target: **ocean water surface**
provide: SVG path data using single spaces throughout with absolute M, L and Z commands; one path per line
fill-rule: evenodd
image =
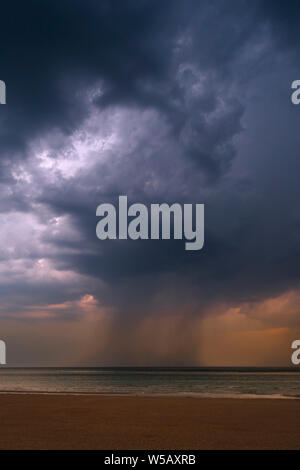
M 269 398 L 300 398 L 300 370 L 285 368 L 154 368 L 16 368 L 1 367 L 0 372 L 0 392 L 37 393 L 55 393 L 123 395 L 144 396 L 160 395 L 221 397 L 254 398 L 262 397 Z

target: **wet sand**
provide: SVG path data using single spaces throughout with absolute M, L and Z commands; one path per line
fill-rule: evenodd
M 157 397 L 121 397 L 81 395 L 60 395 L 0 394 L 0 449 L 145 449 L 280 449 L 300 449 L 300 400 L 258 399 L 220 399 Z

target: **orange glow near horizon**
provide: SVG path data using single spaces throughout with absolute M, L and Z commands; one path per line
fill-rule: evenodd
M 300 336 L 300 329 L 295 327 L 295 317 L 300 296 L 296 290 L 275 298 L 270 298 L 254 304 L 242 304 L 235 307 L 215 306 L 214 311 L 201 316 L 189 315 L 178 312 L 122 317 L 111 310 L 101 307 L 92 295 L 86 294 L 77 301 L 40 307 L 34 306 L 28 311 L 10 318 L 2 319 L 2 334 L 10 346 L 11 354 L 17 357 L 26 357 L 27 363 L 19 365 L 60 366 L 98 366 L 114 365 L 161 366 L 286 366 L 290 365 L 291 342 Z

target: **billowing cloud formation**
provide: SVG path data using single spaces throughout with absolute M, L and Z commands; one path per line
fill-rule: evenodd
M 128 357 L 129 363 L 145 344 L 147 352 L 139 355 L 145 362 L 166 363 L 211 363 L 196 341 L 206 344 L 201 331 L 213 331 L 204 322 L 222 322 L 219 318 L 234 310 L 233 323 L 242 315 L 251 323 L 252 310 L 266 312 L 264 329 L 297 328 L 297 319 L 286 327 L 284 311 L 269 313 L 272 298 L 299 291 L 299 183 L 299 110 L 290 103 L 290 83 L 300 77 L 295 55 L 299 42 L 296 21 L 300 14 L 299 6 L 291 2 L 283 8 L 282 2 L 206 1 L 90 1 L 56 3 L 46 0 L 41 8 L 32 2 L 11 2 L 2 8 L 4 21 L 0 36 L 4 49 L 0 59 L 2 78 L 7 82 L 7 104 L 0 109 L 0 205 L 1 239 L 0 260 L 1 321 L 19 323 L 25 331 L 42 331 L 42 322 L 50 322 L 53 330 L 66 324 L 91 324 L 85 306 L 87 299 L 92 299 L 93 317 L 102 319 L 101 343 L 113 345 L 102 350 L 95 339 L 86 359 L 96 364 L 98 355 L 108 363 L 121 363 L 121 357 Z M 205 249 L 199 252 L 187 253 L 180 241 L 99 241 L 95 235 L 97 205 L 103 202 L 116 202 L 119 194 L 126 194 L 131 202 L 205 202 Z M 162 333 L 174 322 L 176 326 L 186 322 L 184 339 L 177 349 L 168 333 L 157 336 L 157 344 L 147 345 L 146 337 L 159 325 Z M 124 325 L 129 329 L 131 352 L 121 342 Z

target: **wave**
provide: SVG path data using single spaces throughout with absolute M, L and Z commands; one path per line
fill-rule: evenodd
M 123 397 L 153 397 L 188 398 L 224 399 L 273 399 L 294 400 L 300 399 L 300 394 L 296 395 L 278 394 L 258 394 L 236 393 L 208 393 L 186 392 L 170 392 L 166 393 L 156 392 L 151 393 L 147 392 L 134 393 L 125 391 L 121 394 L 120 391 L 107 393 L 107 392 L 61 391 L 39 391 L 17 390 L 0 390 L 0 395 L 10 394 L 11 395 L 60 395 L 90 396 Z

